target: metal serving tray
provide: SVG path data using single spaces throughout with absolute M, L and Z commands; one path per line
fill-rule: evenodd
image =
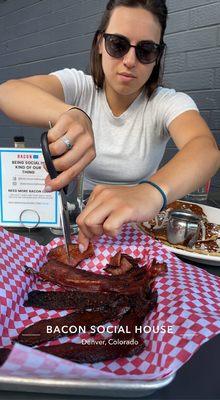
M 0 376 L 0 390 L 44 393 L 57 394 L 85 396 L 128 398 L 135 398 L 147 396 L 151 394 L 155 391 L 164 387 L 171 383 L 175 377 L 175 373 L 164 379 L 151 381 L 112 379 L 105 380 L 103 379 L 98 380 L 96 379 L 69 379 L 63 380 L 55 379 L 33 378 L 9 377 Z

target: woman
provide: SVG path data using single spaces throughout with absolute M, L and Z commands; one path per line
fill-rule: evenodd
M 0 90 L 0 106 L 7 115 L 19 122 L 43 126 L 47 126 L 49 119 L 54 127 L 49 130 L 50 149 L 52 154 L 60 156 L 54 163 L 56 168 L 62 172 L 55 180 L 46 179 L 46 191 L 56 190 L 70 182 L 85 166 L 85 184 L 88 189 L 94 188 L 86 207 L 77 219 L 80 228 L 79 239 L 81 251 L 87 248 L 89 240 L 104 233 L 114 236 L 118 234 L 122 225 L 130 221 L 141 221 L 151 219 L 168 203 L 180 198 L 194 189 L 203 185 L 219 169 L 220 161 L 218 148 L 210 131 L 193 101 L 189 96 L 159 86 L 165 46 L 163 40 L 168 12 L 164 0 L 112 0 L 108 3 L 99 28 L 94 38 L 91 54 L 91 69 L 92 77 L 74 69 L 58 71 L 47 76 L 35 76 L 3 84 Z M 162 168 L 157 170 L 169 137 L 173 139 L 179 150 L 178 154 Z M 95 140 L 96 154 L 95 158 L 93 135 Z M 14 110 L 15 100 L 17 105 Z

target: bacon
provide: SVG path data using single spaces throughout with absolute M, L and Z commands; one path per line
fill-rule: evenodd
M 74 326 L 74 330 L 76 334 L 79 333 L 79 329 L 83 326 L 86 330 L 90 329 L 92 325 L 96 325 L 105 324 L 106 322 L 115 320 L 121 317 L 127 310 L 126 305 L 123 305 L 119 298 L 118 304 L 115 304 L 115 307 L 110 310 L 106 309 L 101 311 L 79 312 L 79 313 L 74 312 L 62 317 L 52 318 L 47 319 L 39 321 L 33 324 L 22 330 L 16 340 L 21 344 L 29 346 L 34 346 L 38 344 L 59 338 L 65 336 L 69 336 L 73 334 L 70 328 L 72 326 Z M 62 330 L 65 325 L 65 331 Z M 50 332 L 48 331 L 48 327 L 50 327 Z
M 104 308 L 109 307 L 109 308 L 113 307 L 118 300 L 122 298 L 122 296 L 116 293 L 112 292 L 104 292 L 98 293 L 94 296 L 94 292 L 78 292 L 77 290 L 57 291 L 44 291 L 34 290 L 28 294 L 28 299 L 24 303 L 24 307 L 38 307 L 50 310 L 68 309 L 72 309 L 76 312 L 92 309 L 95 311 L 101 310 Z M 124 300 L 128 302 L 128 298 L 125 296 L 123 296 Z
M 68 265 L 72 265 L 70 266 L 75 267 L 83 260 L 94 256 L 94 249 L 92 243 L 89 243 L 88 249 L 82 253 L 79 250 L 78 244 L 71 244 L 69 245 L 70 255 L 70 260 L 69 260 L 65 250 L 65 246 L 64 245 L 58 246 L 55 248 L 51 249 L 49 253 L 47 255 L 48 260 L 52 260 L 54 259 Z
M 63 287 L 77 290 L 81 292 L 88 292 L 88 287 L 90 292 L 95 293 L 105 291 L 116 292 L 122 294 L 128 294 L 141 293 L 149 279 L 145 267 L 139 268 L 128 275 L 128 279 L 124 280 L 124 276 L 119 277 L 115 276 L 109 276 L 98 274 L 80 269 L 74 269 L 68 265 L 67 265 L 55 260 L 51 260 L 45 263 L 37 275 L 42 279 L 54 283 Z
M 111 274 L 112 275 L 121 275 L 126 273 L 132 270 L 134 267 L 138 266 L 138 264 L 140 260 L 140 258 L 136 258 L 136 259 L 124 253 L 121 253 L 121 251 L 118 251 L 114 256 L 110 258 L 110 262 L 104 269 L 106 272 Z
M 156 278 L 158 276 L 164 275 L 167 271 L 167 266 L 165 262 L 161 263 L 157 262 L 156 258 L 155 260 L 154 258 L 149 269 L 147 272 L 149 278 Z
M 76 290 L 73 291 L 69 290 L 64 292 L 50 291 L 48 292 L 36 290 L 29 293 L 28 298 L 24 303 L 24 306 L 38 307 L 49 310 L 74 309 L 74 312 L 82 312 L 88 310 L 97 311 L 110 310 L 120 303 L 122 305 L 132 307 L 142 307 L 143 301 L 152 303 L 151 309 L 156 302 L 155 295 L 150 286 L 147 287 L 143 297 L 138 294 L 127 296 L 112 292 L 107 292 L 97 293 L 94 297 L 94 293 L 86 292 L 81 293 Z
M 154 259 L 150 267 L 138 267 L 139 260 L 120 252 L 113 257 L 113 267 L 121 270 L 118 276 L 102 275 L 76 268 L 52 259 L 43 265 L 39 273 L 28 269 L 29 274 L 33 273 L 41 278 L 69 289 L 64 292 L 47 292 L 33 291 L 24 305 L 46 306 L 59 309 L 73 307 L 79 310 L 62 317 L 54 318 L 40 321 L 26 328 L 19 334 L 17 341 L 25 345 L 33 346 L 65 336 L 77 334 L 77 328 L 83 325 L 88 331 L 92 326 L 97 326 L 106 322 L 119 320 L 119 324 L 125 330 L 114 333 L 110 339 L 103 338 L 102 344 L 94 339 L 92 344 L 68 343 L 52 346 L 39 346 L 38 350 L 80 363 L 93 363 L 123 357 L 130 357 L 141 352 L 145 346 L 139 332 L 136 327 L 141 326 L 145 318 L 156 305 L 157 301 L 157 291 L 152 291 L 152 282 L 156 276 L 163 274 L 167 271 L 166 263 L 159 263 Z M 10 353 L 10 349 L 0 349 L 0 363 L 4 362 Z M 74 334 L 69 328 L 74 324 Z M 50 334 L 46 329 L 50 324 Z M 65 331 L 61 330 L 65 324 Z
M 63 307 L 72 304 L 79 308 L 81 312 L 75 312 L 61 317 L 40 321 L 24 329 L 19 335 L 17 340 L 23 344 L 31 346 L 56 339 L 64 335 L 69 336 L 73 332 L 62 332 L 62 325 L 78 327 L 83 325 L 89 330 L 92 325 L 98 326 L 107 322 L 120 319 L 120 326 L 124 327 L 124 332 L 119 331 L 113 334 L 111 338 L 114 343 L 110 343 L 109 339 L 104 339 L 101 346 L 98 341 L 91 344 L 67 343 L 55 346 L 39 346 L 38 349 L 48 353 L 80 363 L 91 363 L 123 357 L 130 357 L 141 352 L 145 346 L 139 332 L 135 328 L 142 325 L 145 318 L 156 305 L 157 299 L 157 291 L 152 292 L 151 285 L 156 276 L 163 274 L 167 271 L 166 263 L 159 263 L 154 259 L 150 268 L 146 266 L 138 267 L 137 260 L 121 253 L 120 258 L 120 265 L 115 268 L 121 268 L 123 257 L 132 267 L 127 272 L 126 268 L 122 268 L 122 274 L 118 276 L 112 276 L 102 275 L 80 269 L 75 268 L 53 259 L 44 264 L 39 273 L 33 273 L 39 277 L 46 280 L 68 288 L 67 292 L 53 292 L 46 295 L 45 292 L 34 291 L 28 300 L 37 303 L 36 299 L 41 292 L 42 297 L 39 303 L 41 307 L 43 302 L 49 302 L 50 306 L 63 301 Z M 3 349 L 0 353 L 0 359 L 3 363 L 11 351 L 8 349 Z M 46 328 L 50 323 L 52 332 L 48 334 Z M 92 308 L 98 305 L 98 300 L 101 302 L 97 311 Z M 82 308 L 91 306 L 90 312 Z M 68 300 L 66 304 L 64 300 L 65 295 Z M 34 271 L 28 270 L 29 274 Z
M 122 254 L 121 251 L 118 251 L 115 255 L 110 258 L 110 262 L 109 264 L 114 267 L 119 267 L 121 262 L 121 258 Z
M 140 326 L 144 319 L 145 318 L 147 309 L 143 309 L 139 310 L 139 315 L 136 310 L 130 310 L 121 318 L 120 325 L 129 333 L 114 333 L 111 338 L 111 342 L 109 339 L 102 340 L 101 343 L 98 341 L 93 341 L 92 344 L 65 343 L 60 345 L 50 346 L 41 346 L 37 348 L 44 352 L 79 363 L 93 363 L 108 360 L 124 357 L 130 357 L 138 354 L 143 351 L 145 345 L 139 333 L 136 333 L 135 328 L 136 326 Z
M 0 367 L 2 366 L 7 359 L 11 351 L 11 349 L 7 348 L 0 348 Z
M 90 293 L 105 292 L 113 292 L 126 295 L 139 294 L 143 293 L 147 285 L 153 279 L 157 276 L 166 273 L 166 263 L 161 264 L 154 260 L 149 270 L 146 266 L 139 268 L 135 267 L 127 273 L 127 277 L 125 280 L 125 274 L 120 276 L 110 276 L 98 274 L 80 269 L 74 269 L 68 265 L 67 265 L 55 260 L 50 260 L 40 269 L 39 273 L 34 273 L 42 279 L 72 290 L 76 290 L 79 292 L 88 292 L 88 287 L 90 292 Z
M 133 266 L 138 266 L 141 260 L 141 258 L 134 258 L 131 256 L 125 253 L 122 253 L 122 257 L 127 259 Z
M 120 265 L 115 267 L 116 266 L 110 265 L 106 265 L 108 266 L 103 269 L 107 272 L 112 274 L 110 275 L 120 275 L 124 274 L 129 271 L 133 268 L 133 264 L 126 259 L 125 257 L 121 257 Z

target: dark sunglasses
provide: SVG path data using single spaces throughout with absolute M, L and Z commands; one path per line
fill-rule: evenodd
M 135 48 L 135 53 L 138 60 L 143 64 L 148 64 L 152 63 L 157 60 L 157 59 L 162 52 L 166 44 L 157 44 L 151 41 L 142 41 L 138 42 L 136 46 L 130 44 L 129 39 L 124 36 L 116 34 L 112 34 L 104 33 L 103 36 L 105 40 L 105 49 L 109 55 L 115 58 L 122 58 L 127 54 L 131 47 Z

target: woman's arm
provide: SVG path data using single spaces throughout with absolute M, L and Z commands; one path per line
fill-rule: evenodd
M 14 121 L 19 123 L 41 127 L 48 127 L 48 123 L 49 119 L 54 125 L 61 114 L 70 108 L 72 106 L 65 104 L 63 90 L 58 78 L 51 75 L 40 75 L 22 79 L 14 80 L 10 80 L 0 85 L 0 107 L 1 111 Z
M 54 127 L 48 131 L 48 138 L 50 145 L 50 151 L 53 156 L 59 156 L 54 162 L 55 168 L 61 172 L 57 178 L 52 180 L 48 176 L 45 183 L 46 191 L 58 190 L 72 181 L 95 157 L 95 149 L 94 140 L 91 122 L 87 116 L 79 110 L 75 109 L 67 111 L 73 106 L 64 102 L 64 95 L 61 83 L 57 77 L 50 75 L 46 76 L 40 75 L 17 80 L 12 80 L 0 85 L 0 110 L 5 113 L 8 117 L 20 123 L 49 129 L 49 120 Z M 67 148 L 60 138 L 65 135 L 74 147 L 67 152 Z
M 220 153 L 213 137 L 205 122 L 197 111 L 187 111 L 182 114 L 173 120 L 169 127 L 170 134 L 180 151 L 164 166 L 160 169 L 149 179 L 161 187 L 167 196 L 168 203 L 180 198 L 188 193 L 204 184 L 209 178 L 215 174 L 220 166 Z M 117 235 L 120 231 L 122 224 L 133 221 L 140 222 L 148 220 L 154 217 L 160 210 L 163 203 L 163 199 L 160 193 L 157 189 L 146 183 L 132 187 L 119 187 L 99 185 L 93 191 L 86 207 L 77 219 L 80 228 L 79 239 L 80 247 L 86 249 L 88 245 L 89 240 L 104 233 L 113 236 Z
M 151 180 L 158 184 L 166 192 L 169 203 L 187 194 L 206 183 L 220 168 L 220 153 L 214 138 L 206 123 L 197 111 L 187 111 L 182 114 L 173 120 L 169 126 L 170 135 L 173 140 L 180 151 L 165 165 L 152 176 Z

